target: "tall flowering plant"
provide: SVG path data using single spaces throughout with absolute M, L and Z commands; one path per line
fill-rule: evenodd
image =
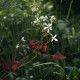
M 44 53 L 48 53 L 49 52 L 48 45 L 46 45 L 50 42 L 56 41 L 57 43 L 58 39 L 56 38 L 57 36 L 57 34 L 53 34 L 52 31 L 53 33 L 53 24 L 56 20 L 55 16 L 42 16 L 38 17 L 36 14 L 35 18 L 36 17 L 34 21 L 33 22 L 34 27 L 36 25 L 38 25 L 40 30 L 41 30 L 42 36 L 40 40 L 39 41 L 31 40 L 30 41 L 27 47 L 25 47 L 29 50 L 35 51 L 35 54 L 36 52 L 39 56 L 40 55 Z M 61 54 L 56 53 L 52 55 L 43 55 L 46 56 L 50 56 L 50 60 L 53 58 L 51 57 L 59 59 L 62 59 L 67 58 Z M 49 36 L 50 36 L 50 39 L 46 40 L 48 41 L 44 43 L 43 39 L 48 36 Z
M 52 31 L 53 33 L 53 24 L 56 20 L 55 16 L 43 16 L 37 17 L 37 15 L 34 21 L 33 20 L 33 25 L 39 25 L 39 27 L 40 25 L 39 30 L 41 30 L 42 38 L 41 36 L 40 40 L 37 41 L 33 39 L 34 40 L 30 40 L 30 41 L 27 45 L 27 46 L 20 43 L 21 41 L 26 43 L 28 41 L 23 38 L 25 37 L 22 37 L 20 41 L 16 46 L 15 54 L 14 57 L 10 58 L 8 63 L 6 63 L 6 61 L 2 58 L 4 57 L 1 57 L 4 69 L 5 72 L 11 73 L 15 71 L 19 68 L 29 63 L 36 58 L 36 57 L 44 54 L 45 58 L 50 57 L 50 60 L 52 60 L 52 58 L 61 59 L 67 58 L 61 54 L 57 53 L 51 54 L 49 54 L 49 50 L 48 43 L 55 41 L 57 42 L 59 40 L 55 37 L 57 37 L 57 34 L 53 34 Z M 26 62 L 22 59 L 25 57 L 25 52 L 26 50 L 31 51 L 31 52 L 36 54 L 33 58 Z M 16 56 L 16 52 L 22 45 L 23 49 L 23 51 L 22 49 L 18 56 L 20 56 L 20 60 L 19 61 L 15 58 L 18 58 Z M 47 40 L 47 42 L 44 42 L 43 39 L 48 36 L 49 36 L 50 36 L 50 39 Z

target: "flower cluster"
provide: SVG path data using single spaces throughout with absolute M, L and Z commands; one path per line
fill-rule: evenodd
M 42 24 L 41 25 L 45 23 L 49 23 L 52 24 L 55 20 L 56 22 L 56 20 L 55 16 L 48 16 L 50 17 L 46 16 L 39 16 L 41 17 L 35 16 L 36 19 L 32 22 L 37 25 L 38 25 Z
M 42 30 L 41 33 L 42 31 L 44 36 L 44 32 L 47 36 L 49 33 L 52 39 L 51 38 L 51 43 L 54 39 L 54 41 L 58 41 L 58 39 L 56 39 L 56 35 L 57 36 L 55 33 L 54 37 L 52 33 L 51 33 L 53 29 L 53 22 L 57 21 L 56 20 L 55 16 L 48 16 L 50 17 L 46 16 L 40 16 L 38 19 L 37 15 L 35 21 L 32 21 L 35 23 L 33 24 L 40 25 Z
M 50 61 L 52 58 L 62 59 L 67 58 L 61 54 L 59 54 L 57 53 L 58 54 L 54 53 L 56 54 L 50 55 L 45 55 L 46 54 L 49 52 L 48 45 L 47 46 L 48 43 L 54 41 L 52 40 L 57 41 L 59 40 L 55 37 L 58 35 L 55 34 L 54 36 L 52 32 L 53 30 L 53 24 L 56 20 L 55 16 L 39 16 L 41 17 L 36 16 L 36 19 L 33 21 L 34 25 L 39 25 L 40 29 L 41 27 L 42 37 L 39 41 L 31 40 L 30 41 L 27 47 L 25 48 L 28 50 L 30 50 L 38 55 L 40 55 L 45 54 L 43 55 L 46 56 L 50 57 Z M 45 39 L 43 38 L 48 36 L 46 35 L 50 35 L 51 37 L 48 41 L 44 43 L 43 39 Z
M 20 41 L 25 42 L 26 41 L 23 36 Z M 16 48 L 17 50 L 20 46 L 19 42 L 16 46 Z M 24 47 L 26 45 L 21 45 Z

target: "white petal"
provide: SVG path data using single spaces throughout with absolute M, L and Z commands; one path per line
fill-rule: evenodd
M 47 23 L 44 23 L 42 24 L 47 26 Z
M 53 35 L 51 33 L 50 35 L 53 37 Z
M 44 27 L 44 30 L 48 28 L 46 27 Z
M 49 33 L 49 29 L 48 28 L 47 33 Z
M 47 15 L 46 17 L 45 15 L 45 19 L 48 19 Z
M 54 37 L 55 38 L 57 35 L 54 36 Z
M 44 17 L 45 16 L 41 16 L 40 19 L 43 19 Z
M 52 26 L 53 25 L 49 23 L 48 26 Z
M 56 41 L 58 41 L 58 39 L 53 39 Z
M 34 23 L 37 23 L 37 21 L 34 21 Z
M 37 20 L 39 20 L 37 16 L 36 19 Z
M 52 30 L 52 27 L 50 27 L 50 30 Z
M 51 43 L 53 40 L 54 39 L 51 39 Z
M 17 50 L 19 48 L 19 44 L 17 44 L 16 47 Z
M 44 21 L 46 21 L 45 17 L 43 20 Z

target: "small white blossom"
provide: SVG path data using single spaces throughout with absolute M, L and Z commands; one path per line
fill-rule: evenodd
M 48 34 L 51 29 L 52 32 L 52 24 L 48 23 L 49 24 L 45 23 L 44 24 L 46 27 L 45 26 L 43 30 L 46 30 L 47 32 Z
M 15 15 L 13 14 L 9 15 L 12 17 Z
M 21 41 L 24 41 L 25 43 L 26 39 L 25 41 L 23 36 L 21 39 Z
M 36 20 L 33 22 L 38 24 L 37 25 L 40 23 L 40 19 L 39 21 L 38 17 L 36 17 Z
M 50 11 L 53 7 L 53 5 L 50 5 L 48 8 Z
M 46 24 L 48 23 L 43 23 L 44 26 L 48 25 Z
M 17 49 L 20 47 L 18 43 L 16 46 L 16 50 Z
M 30 77 L 32 80 L 33 76 L 34 75 L 32 75 L 28 77 Z
M 56 39 L 56 36 L 58 35 L 53 36 L 51 33 L 52 38 L 51 41 L 52 43 L 53 40 L 58 41 L 58 39 Z
M 50 17 L 50 22 L 53 23 L 53 21 L 57 21 L 56 20 L 55 16 L 50 16 L 51 18 Z
M 56 21 L 56 20 L 55 16 L 51 16 L 51 19 Z
M 43 19 L 43 21 L 46 21 L 48 18 L 46 15 Z
M 44 19 L 44 16 L 41 16 L 40 19 Z
M 7 19 L 6 15 L 5 17 L 4 15 L 4 19 Z
M 48 17 L 46 16 L 42 16 L 38 19 L 41 19 L 43 21 L 47 21 Z

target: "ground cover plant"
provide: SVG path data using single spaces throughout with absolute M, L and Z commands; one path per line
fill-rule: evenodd
M 80 76 L 80 64 L 79 66 L 80 61 L 79 57 L 80 51 L 80 33 L 79 29 L 80 23 L 79 17 L 80 15 L 79 13 L 80 11 L 77 9 L 76 4 L 77 3 L 79 9 L 79 0 L 75 1 L 76 0 L 67 1 L 69 0 L 59 0 L 61 1 L 55 0 L 11 0 L 5 1 L 7 0 L 1 0 L 0 3 L 0 80 L 78 80 L 80 79 L 79 74 Z M 76 14 L 76 18 L 75 16 Z

